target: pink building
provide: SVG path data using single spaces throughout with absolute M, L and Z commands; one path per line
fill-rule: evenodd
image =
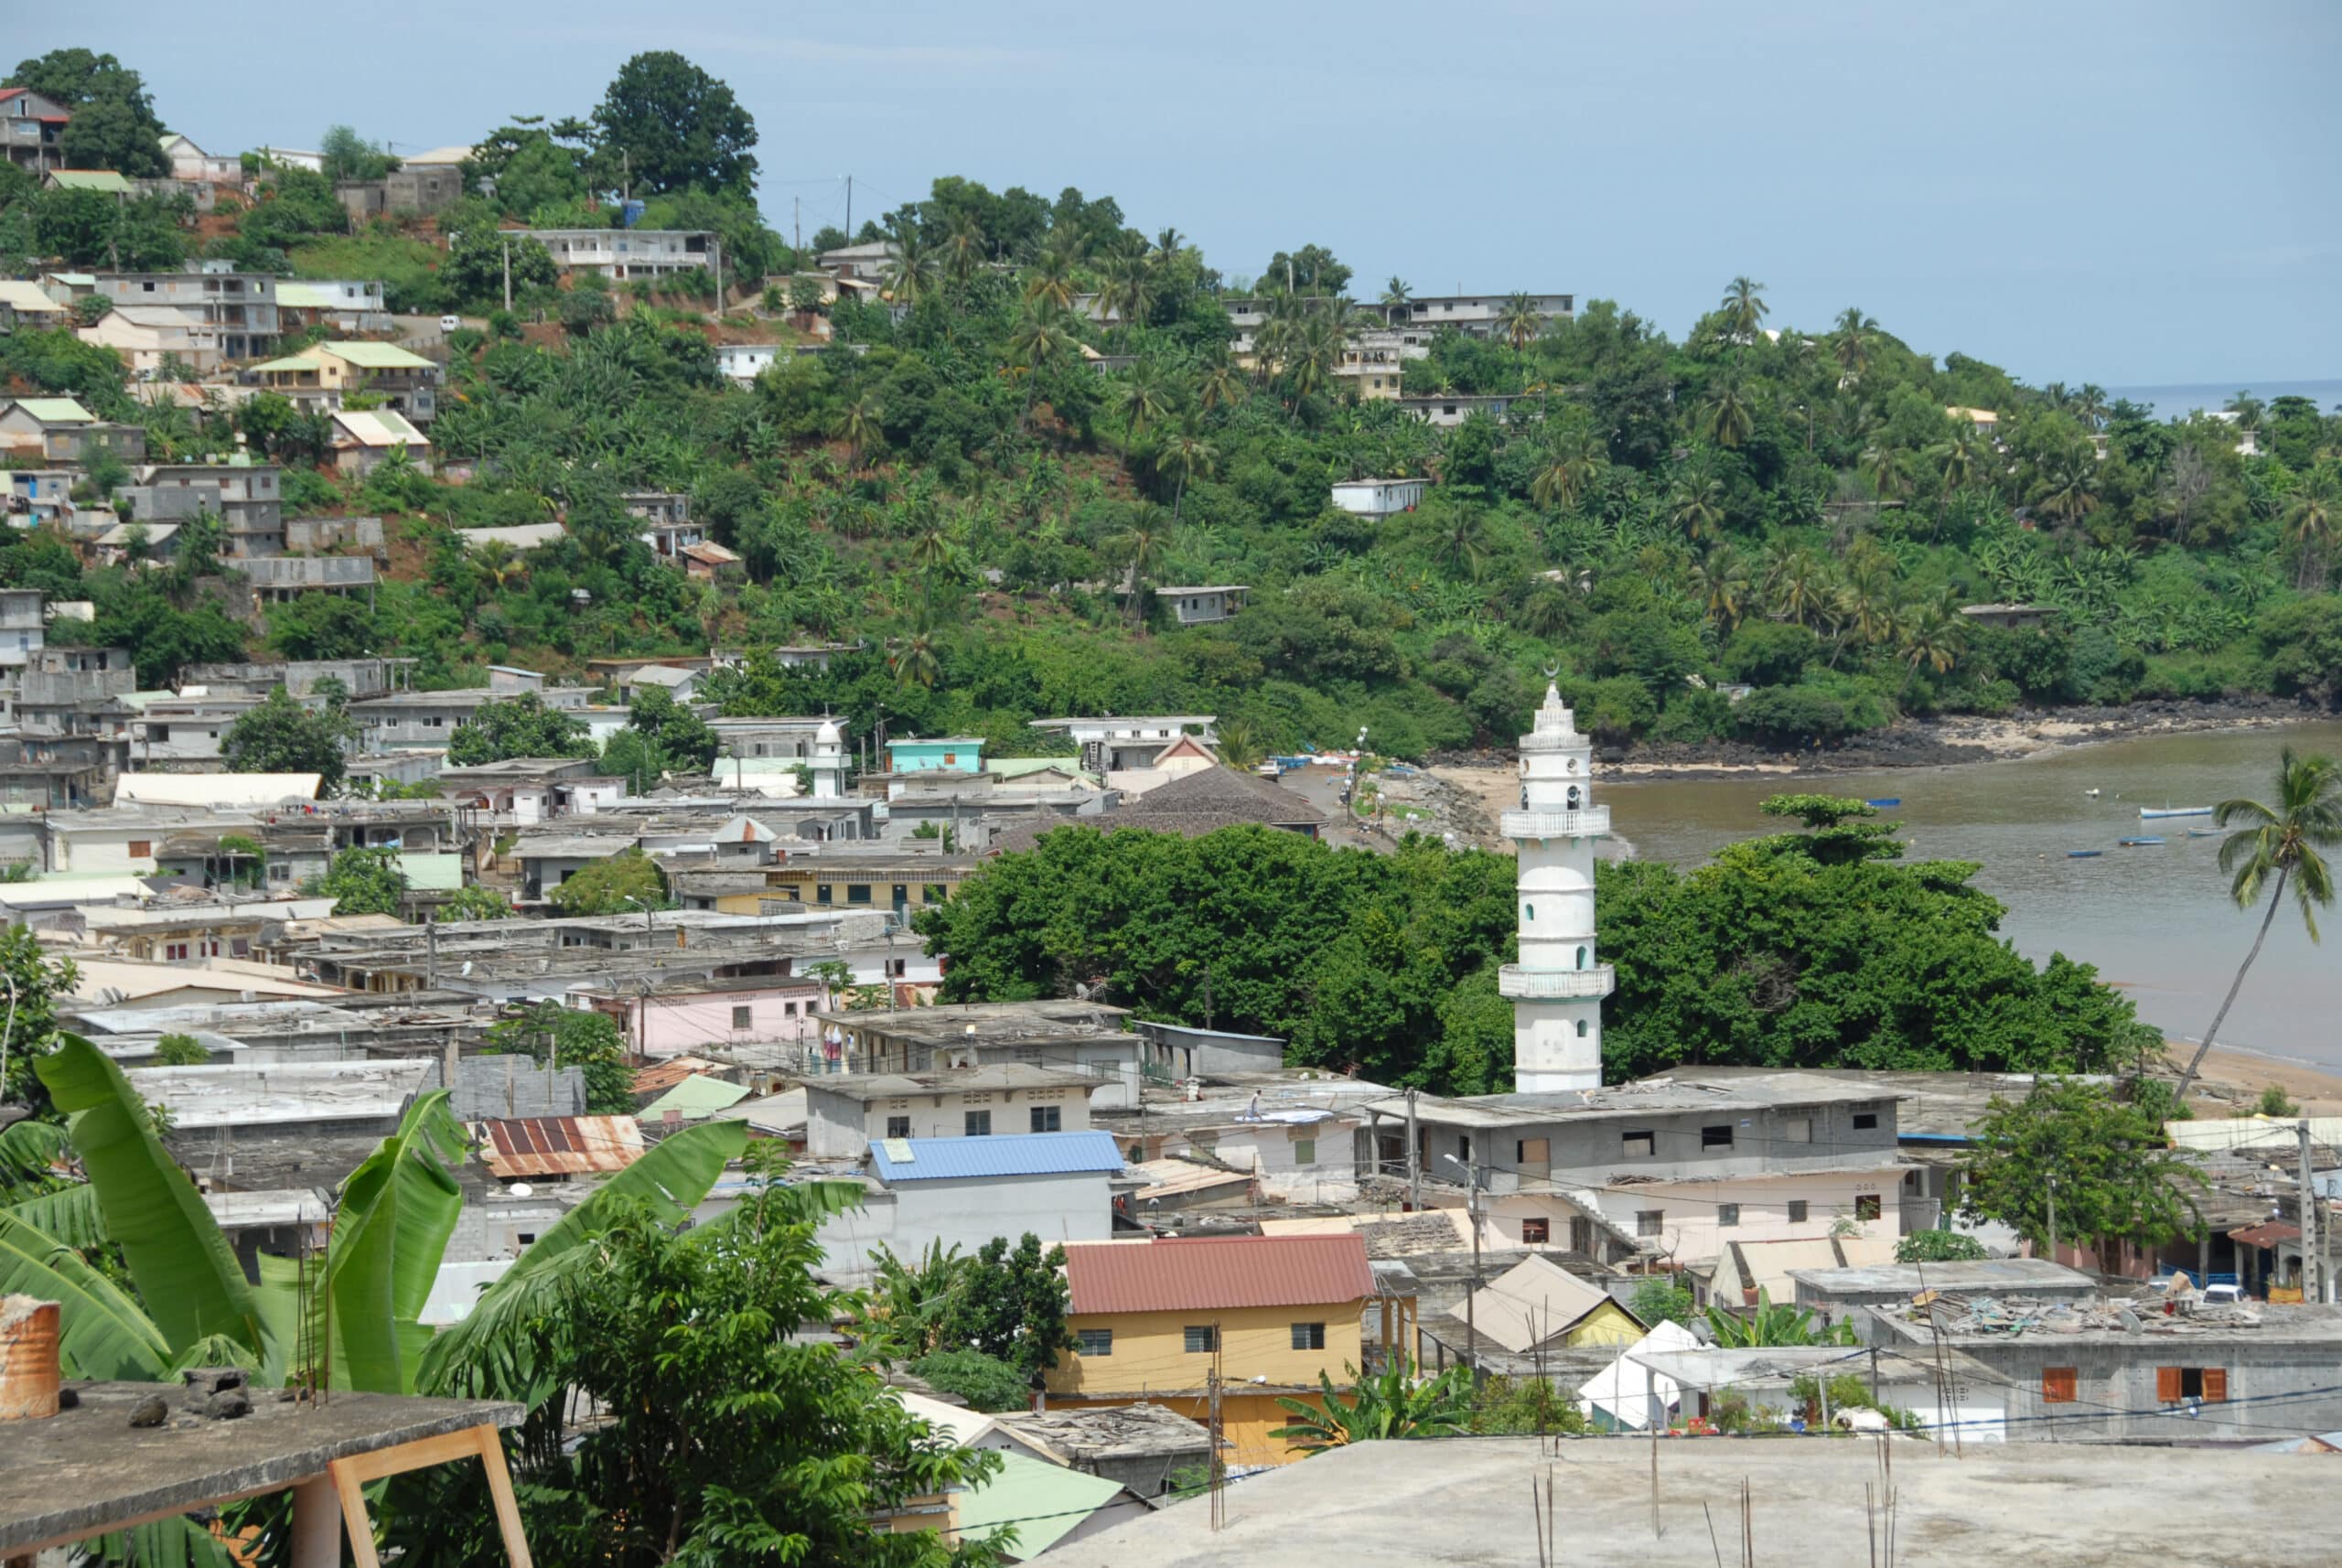
M 831 1004 L 830 992 L 818 981 L 779 975 L 724 979 L 677 977 L 656 983 L 646 994 L 631 987 L 600 986 L 583 988 L 575 994 L 618 1024 L 630 1048 L 651 1059 L 662 1059 L 708 1047 L 791 1043 L 815 1044 L 820 1031 L 814 1015 Z

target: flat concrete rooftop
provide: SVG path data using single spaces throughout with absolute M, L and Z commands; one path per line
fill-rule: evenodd
M 1552 1474 L 1557 1563 L 1687 1565 L 1739 1561 L 1738 1492 L 1744 1477 L 1751 1484 L 1756 1561 L 1810 1568 L 1868 1568 L 1874 1562 L 1864 1487 L 1882 1479 L 1875 1441 L 1676 1439 L 1659 1444 L 1660 1537 L 1652 1539 L 1649 1442 L 1618 1438 L 1564 1439 L 1550 1460 L 1530 1437 L 1363 1443 L 1231 1483 L 1224 1530 L 1211 1532 L 1207 1502 L 1192 1500 L 1051 1552 L 1051 1568 L 1423 1568 L 1423 1564 L 1534 1564 L 1539 1558 L 1530 1491 Z M 2228 1568 L 2289 1568 L 2333 1559 L 2330 1498 L 2342 1472 L 2330 1456 L 2104 1445 L 2024 1444 L 1939 1457 L 1932 1443 L 1896 1438 L 1893 1460 L 1897 1568 L 1974 1568 L 1986 1563 L 2056 1563 L 2060 1568 L 2213 1565 Z

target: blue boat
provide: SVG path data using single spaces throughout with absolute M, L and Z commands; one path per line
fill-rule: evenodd
M 1890 809 L 1899 807 L 1902 803 L 1901 799 L 1897 797 L 1864 800 L 1864 804 L 1871 808 Z
M 2076 850 L 2068 852 L 2068 858 L 2095 858 L 2102 855 L 2104 851 L 2096 849 Z
M 2128 847 L 2163 845 L 2165 842 L 2165 838 L 2160 836 L 2139 836 L 2118 839 L 2119 845 Z
M 2213 829 L 2190 828 L 2186 832 L 2186 836 L 2191 838 L 2221 836 L 2222 830 Z

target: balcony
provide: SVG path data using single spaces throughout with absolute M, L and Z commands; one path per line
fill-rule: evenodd
M 1605 997 L 1615 989 L 1614 967 L 1603 963 L 1583 970 L 1552 971 L 1527 970 L 1517 964 L 1500 967 L 1499 992 L 1505 998 L 1521 1000 L 1553 1000 Z
M 1606 806 L 1595 806 L 1574 811 L 1508 811 L 1500 813 L 1500 832 L 1509 839 L 1545 839 L 1606 836 L 1609 831 L 1610 814 Z

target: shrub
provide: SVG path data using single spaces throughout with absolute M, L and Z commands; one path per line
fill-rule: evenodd
M 994 1356 L 972 1350 L 935 1351 L 911 1363 L 908 1371 L 939 1391 L 965 1401 L 972 1409 L 988 1413 L 1029 1408 L 1030 1395 L 1026 1380 L 1014 1367 Z
M 1793 746 L 1829 745 L 1843 738 L 1851 727 L 1845 707 L 1834 698 L 1806 687 L 1773 687 L 1756 690 L 1732 709 L 1734 730 L 1743 737 L 1766 745 Z
M 1982 1244 L 1971 1235 L 1945 1230 L 1929 1230 L 1909 1233 L 1898 1239 L 1894 1258 L 1899 1263 L 1918 1263 L 1984 1260 L 1988 1255 Z

